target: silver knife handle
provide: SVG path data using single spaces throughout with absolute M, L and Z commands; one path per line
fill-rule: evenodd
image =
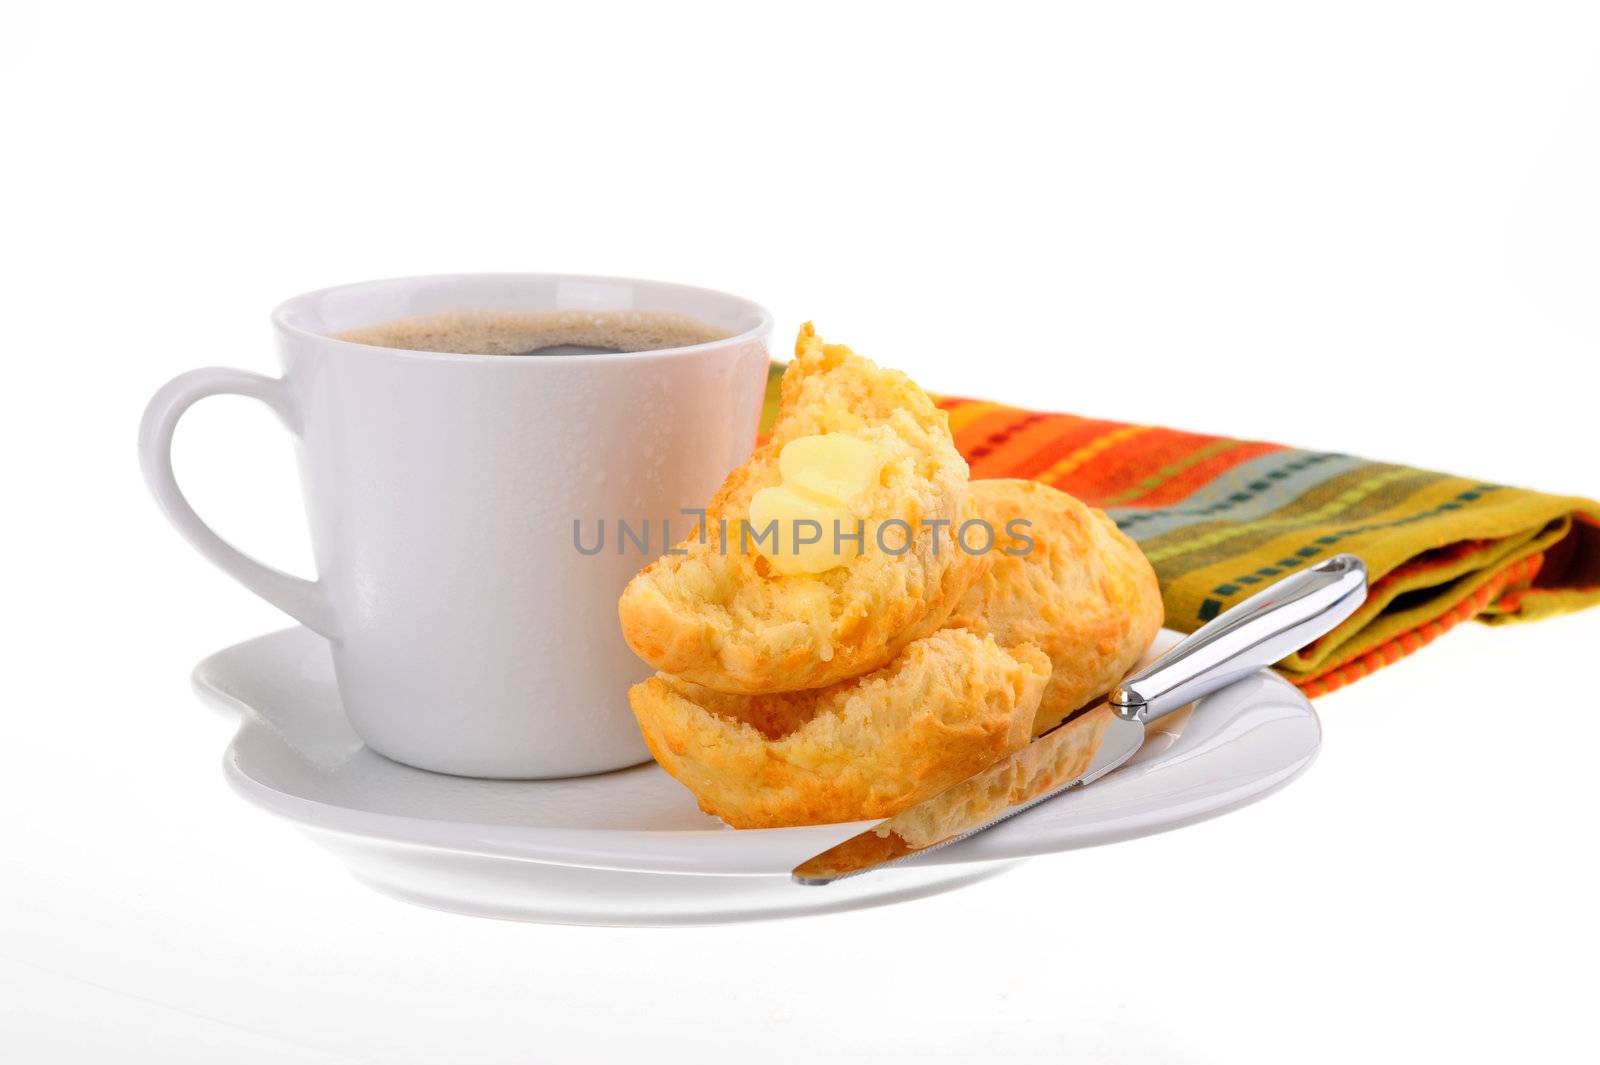
M 1354 555 L 1342 554 L 1279 581 L 1233 607 L 1194 632 L 1154 662 L 1122 682 L 1107 699 L 1120 716 L 1150 722 L 1236 680 L 1279 661 L 1335 628 L 1362 604 L 1368 591 L 1365 565 Z

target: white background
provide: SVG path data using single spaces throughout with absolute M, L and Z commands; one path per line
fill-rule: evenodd
M 1091 1061 L 1576 1060 L 1592 1051 L 1597 707 L 1593 675 L 1600 614 L 1492 631 L 1468 625 L 1417 656 L 1320 702 L 1326 746 L 1307 777 L 1261 805 L 1175 834 L 1043 860 L 964 892 L 884 910 L 760 926 L 658 931 L 556 928 L 468 919 L 411 908 L 368 892 L 302 837 L 232 797 L 216 768 L 231 727 L 190 695 L 186 672 L 202 655 L 285 622 L 207 566 L 165 527 L 137 479 L 133 435 L 143 400 L 169 375 L 198 364 L 273 368 L 264 314 L 284 296 L 359 278 L 463 270 L 568 270 L 666 278 L 731 290 L 769 305 L 786 336 L 803 320 L 938 390 L 1368 454 L 1538 488 L 1600 496 L 1595 457 L 1600 299 L 1600 21 L 1593 6 L 1517 3 L 1001 6 L 389 3 L 8 5 L 0 29 L 0 289 L 4 294 L 4 743 L 0 771 L 0 1056 L 14 1061 L 473 1062 L 545 1060 L 973 1060 L 979 1056 Z M 179 472 L 203 513 L 249 551 L 308 570 L 289 441 L 263 409 L 225 398 L 196 409 L 179 434 Z

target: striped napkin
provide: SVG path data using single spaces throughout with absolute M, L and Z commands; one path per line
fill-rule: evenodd
M 1280 670 L 1310 696 L 1334 690 L 1410 654 L 1467 618 L 1493 623 L 1542 617 L 1600 603 L 1600 504 L 1335 453 L 1053 413 L 1043 413 L 963 398 L 937 397 L 974 478 L 1018 477 L 1041 480 L 1107 511 L 1148 556 L 1158 574 L 1169 628 L 1187 633 L 1285 573 L 1343 551 L 1362 557 L 1371 575 L 1371 594 L 1361 610 L 1332 632 L 1278 665 Z M 763 432 L 775 414 L 780 365 L 772 367 Z

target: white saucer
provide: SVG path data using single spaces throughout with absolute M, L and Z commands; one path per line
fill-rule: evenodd
M 592 777 L 526 782 L 455 778 L 406 767 L 366 749 L 343 719 L 326 641 L 299 627 L 235 645 L 203 660 L 193 672 L 197 691 L 243 718 L 223 763 L 228 780 L 247 800 L 295 824 L 345 861 L 358 878 L 383 893 L 434 908 L 478 915 L 556 923 L 643 925 L 711 923 L 821 913 L 890 903 L 950 890 L 998 874 L 1025 857 L 1135 838 L 1216 816 L 1278 789 L 1311 764 L 1320 742 L 1320 724 L 1305 698 L 1275 674 L 1259 673 L 1201 701 L 1166 732 L 1153 734 L 1135 760 L 1093 786 L 1058 798 L 970 840 L 938 850 L 918 862 L 822 887 L 795 886 L 787 875 L 795 864 L 861 830 L 865 823 L 736 832 L 698 810 L 689 792 L 652 764 Z M 1156 648 L 1170 646 L 1179 636 L 1163 631 Z

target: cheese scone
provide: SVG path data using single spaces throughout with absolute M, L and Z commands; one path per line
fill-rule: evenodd
M 797 877 L 836 877 L 899 858 L 1002 815 L 1010 808 L 1029 802 L 1083 775 L 1099 750 L 1114 711 L 1104 703 L 1037 742 L 1032 743 L 1001 765 L 962 781 L 938 794 L 931 802 L 920 803 L 888 819 L 872 833 L 861 834 L 809 860 L 794 870 Z
M 995 530 L 994 564 L 972 584 L 949 623 L 992 634 L 1001 645 L 1032 643 L 1047 653 L 1054 667 L 1034 724 L 1036 733 L 1053 725 L 1116 685 L 1145 652 L 1162 624 L 1163 606 L 1154 570 L 1139 548 L 1102 512 L 1053 487 L 1028 479 L 973 480 L 970 487 L 976 512 Z
M 737 828 L 779 827 L 888 817 L 954 784 L 1026 743 L 1052 665 L 1044 653 L 1031 645 L 1004 649 L 991 637 L 948 628 L 909 644 L 889 665 L 867 675 L 821 689 L 756 696 L 725 694 L 662 673 L 632 688 L 629 700 L 650 750 L 661 765 L 696 795 L 701 808 Z
M 700 530 L 633 578 L 618 603 L 622 631 L 631 648 L 654 668 L 720 692 L 758 694 L 822 687 L 881 668 L 906 645 L 939 629 L 989 559 L 960 549 L 954 531 L 971 516 L 967 467 L 953 443 L 946 416 L 905 374 L 881 369 L 842 345 L 824 344 L 808 323 L 799 334 L 794 359 L 781 380 L 781 406 L 769 438 L 728 479 L 709 504 Z M 825 543 L 800 546 L 803 523 L 825 531 Z M 769 546 L 759 536 L 768 525 L 779 530 Z

